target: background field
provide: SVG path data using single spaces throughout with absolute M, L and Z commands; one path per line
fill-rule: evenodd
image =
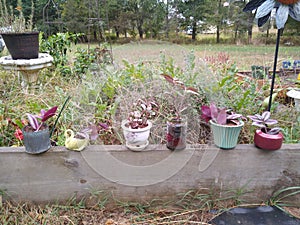
M 273 67 L 275 45 L 226 45 L 222 44 L 218 45 L 216 44 L 208 45 L 210 44 L 192 45 L 179 45 L 166 42 L 150 41 L 143 41 L 122 45 L 113 45 L 112 47 L 114 60 L 118 65 L 122 65 L 122 60 L 124 59 L 129 62 L 133 63 L 141 60 L 148 61 L 159 61 L 160 54 L 164 54 L 169 57 L 172 57 L 178 65 L 184 65 L 185 56 L 188 52 L 193 51 L 197 57 L 203 59 L 207 57 L 217 57 L 219 53 L 227 53 L 231 62 L 235 62 L 240 71 L 244 71 L 251 70 L 251 65 L 260 65 Z M 278 69 L 282 66 L 282 62 L 288 60 L 300 60 L 300 46 L 279 46 L 279 52 L 277 68 Z

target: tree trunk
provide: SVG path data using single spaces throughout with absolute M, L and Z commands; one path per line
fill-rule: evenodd
M 139 26 L 138 29 L 140 39 L 143 39 L 143 31 L 141 26 Z
M 166 22 L 165 20 L 166 26 L 166 30 L 165 37 L 168 38 L 169 38 L 169 17 L 168 19 L 169 13 L 169 0 L 167 0 L 166 3 L 166 13 L 165 18 Z
M 253 22 L 253 15 L 252 17 L 251 13 L 249 13 L 248 22 L 247 30 L 248 34 L 248 43 L 249 45 L 252 41 L 252 34 L 253 24 L 252 26 Z
M 192 40 L 195 41 L 196 40 L 197 30 L 197 24 L 194 20 L 192 27 Z
M 216 42 L 219 43 L 220 43 L 220 27 L 221 26 L 217 25 L 216 36 Z
M 237 39 L 239 26 L 238 23 L 235 27 L 234 40 L 235 45 L 237 43 Z

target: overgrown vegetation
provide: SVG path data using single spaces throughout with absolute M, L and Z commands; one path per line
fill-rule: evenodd
M 277 207 L 287 213 L 297 218 L 300 218 L 300 213 L 297 205 L 293 204 L 293 199 L 298 198 L 300 187 L 296 186 L 279 189 L 265 202 L 247 203 L 243 199 L 249 192 L 243 187 L 238 190 L 232 190 L 224 191 L 221 195 L 218 191 L 213 189 L 207 190 L 200 189 L 187 191 L 167 200 L 159 199 L 154 199 L 147 201 L 141 201 L 131 202 L 114 199 L 110 192 L 102 191 L 92 191 L 90 195 L 82 199 L 72 198 L 63 204 L 57 204 L 53 203 L 49 204 L 37 205 L 29 203 L 17 204 L 7 201 L 0 205 L 0 223 L 4 225 L 9 224 L 51 224 L 55 225 L 66 224 L 100 224 L 111 225 L 116 224 L 120 225 L 139 224 L 200 224 L 204 225 L 209 224 L 214 218 L 231 208 L 240 207 L 247 207 L 270 206 Z M 6 193 L 0 193 L 0 197 Z
M 22 76 L 11 71 L 1 70 L 1 109 L 0 146 L 22 146 L 22 140 L 15 134 L 27 123 L 25 115 L 26 112 L 38 112 L 43 108 L 48 108 L 54 105 L 62 106 L 65 101 L 70 95 L 71 99 L 59 121 L 52 137 L 54 142 L 58 145 L 63 145 L 64 141 L 63 133 L 65 129 L 79 130 L 92 124 L 98 126 L 99 139 L 94 143 L 101 144 L 122 144 L 123 140 L 120 129 L 120 123 L 128 114 L 127 107 L 140 98 L 155 98 L 159 106 L 159 111 L 153 121 L 155 125 L 153 129 L 151 143 L 165 143 L 164 125 L 173 112 L 178 100 L 167 96 L 176 96 L 176 90 L 164 81 L 161 74 L 166 74 L 179 80 L 187 86 L 195 88 L 200 95 L 194 96 L 185 96 L 180 101 L 188 103 L 185 113 L 190 122 L 188 143 L 208 143 L 210 139 L 210 131 L 208 126 L 200 121 L 200 106 L 212 101 L 220 107 L 232 108 L 235 112 L 244 115 L 260 113 L 265 109 L 263 102 L 268 95 L 269 86 L 268 81 L 259 86 L 256 80 L 248 76 L 241 76 L 235 62 L 231 61 L 228 53 L 220 52 L 216 55 L 198 59 L 194 51 L 188 52 L 184 55 L 184 66 L 178 66 L 172 58 L 162 52 L 159 61 L 140 61 L 134 64 L 124 60 L 121 67 L 113 63 L 111 52 L 105 44 L 91 49 L 77 48 L 76 52 L 70 52 L 78 37 L 71 34 L 59 34 L 42 41 L 41 48 L 53 55 L 55 67 L 41 71 L 38 89 L 27 94 L 20 84 Z M 292 103 L 288 102 L 284 93 L 286 87 L 284 81 L 278 81 L 279 85 L 275 88 L 280 94 L 273 106 L 272 117 L 278 120 L 280 124 L 284 129 L 286 143 L 294 143 L 299 142 L 299 118 L 292 107 Z M 247 125 L 244 128 L 240 143 L 250 143 L 253 135 L 253 128 Z M 54 55 L 52 47 L 57 50 Z

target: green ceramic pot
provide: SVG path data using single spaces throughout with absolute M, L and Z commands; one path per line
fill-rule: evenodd
M 210 123 L 213 135 L 215 145 L 222 149 L 232 149 L 236 147 L 238 140 L 239 135 L 244 123 L 243 121 L 240 121 L 240 125 L 221 125 L 216 123 L 211 120 L 210 119 Z

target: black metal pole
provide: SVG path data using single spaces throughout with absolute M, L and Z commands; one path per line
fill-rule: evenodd
M 277 62 L 279 47 L 281 33 L 281 29 L 278 29 L 277 32 L 276 46 L 274 59 L 273 72 L 271 86 L 269 99 L 268 110 L 269 111 L 271 110 L 272 100 L 273 91 L 275 82 L 276 70 Z

